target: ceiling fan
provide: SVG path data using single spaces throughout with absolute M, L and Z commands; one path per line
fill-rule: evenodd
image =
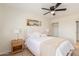
M 62 3 L 56 3 L 56 5 L 55 6 L 51 6 L 48 10 L 48 8 L 42 8 L 40 9 L 47 10 L 49 12 L 42 14 L 45 15 L 49 13 L 52 13 L 50 14 L 55 15 L 55 12 L 58 11 L 63 11 L 67 10 L 67 8 L 57 9 Z

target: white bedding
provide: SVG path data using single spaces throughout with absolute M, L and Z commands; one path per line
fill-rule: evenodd
M 67 41 L 69 40 L 63 40 L 65 39 L 55 37 L 45 36 L 37 36 L 39 35 L 36 36 L 28 37 L 27 41 L 26 39 L 26 44 L 29 50 L 36 56 L 66 56 L 69 51 L 74 49 L 71 43 L 72 42 Z
M 28 38 L 28 40 L 26 42 L 27 47 L 29 48 L 34 55 L 40 55 L 40 47 L 41 43 L 42 43 L 46 40 L 50 39 L 51 37 L 50 38 L 46 37 L 42 37 L 38 38 Z
M 67 41 L 62 42 L 58 48 L 57 47 L 56 54 L 58 56 L 70 56 L 71 55 L 73 50 L 74 50 L 74 48 L 70 41 L 69 40 L 65 40 Z

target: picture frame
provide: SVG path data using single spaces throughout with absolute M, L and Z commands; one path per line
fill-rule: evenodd
M 35 20 L 27 19 L 27 26 L 41 26 L 41 21 Z

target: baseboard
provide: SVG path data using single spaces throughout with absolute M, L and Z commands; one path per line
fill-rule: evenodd
M 0 56 L 5 56 L 10 54 L 10 52 L 0 52 Z

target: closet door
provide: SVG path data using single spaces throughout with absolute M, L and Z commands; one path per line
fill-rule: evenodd
M 52 36 L 58 37 L 59 35 L 59 25 L 58 27 L 59 23 L 52 23 Z
M 77 34 L 76 38 L 77 36 L 77 40 L 79 43 L 79 21 L 76 21 L 76 36 Z

